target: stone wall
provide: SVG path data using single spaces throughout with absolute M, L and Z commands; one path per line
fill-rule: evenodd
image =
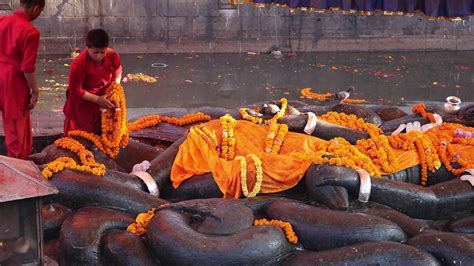
M 287 9 L 275 7 L 260 9 L 247 5 L 229 9 L 224 0 L 47 0 L 47 6 L 42 16 L 35 23 L 42 33 L 41 53 L 63 53 L 83 45 L 83 37 L 87 30 L 98 27 L 105 28 L 111 35 L 114 47 L 122 53 L 230 52 L 265 51 L 275 44 L 283 50 L 308 51 L 367 51 L 390 50 L 469 50 L 474 48 L 474 35 L 471 30 L 474 20 L 459 22 L 430 21 L 423 16 L 407 17 L 393 17 L 377 15 L 368 17 L 335 13 L 320 14 L 303 12 L 291 14 Z M 12 0 L 14 7 L 20 0 Z

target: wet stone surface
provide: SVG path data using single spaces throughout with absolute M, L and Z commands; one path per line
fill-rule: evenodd
M 314 100 L 301 98 L 300 89 L 307 87 L 318 93 L 336 92 L 355 85 L 356 91 L 352 98 L 364 98 L 372 104 L 407 105 L 421 101 L 444 101 L 447 96 L 454 95 L 466 101 L 474 101 L 472 90 L 474 59 L 474 52 L 402 52 L 400 53 L 300 53 L 290 57 L 285 53 L 279 58 L 265 54 L 166 54 L 122 55 L 124 74 L 142 73 L 158 78 L 158 82 L 150 84 L 142 81 L 131 81 L 124 83 L 128 108 L 144 108 L 151 112 L 156 108 L 183 108 L 189 111 L 200 106 L 215 106 L 231 108 L 250 103 L 265 101 L 285 97 L 291 100 L 301 100 L 311 104 Z M 60 113 L 64 104 L 70 60 L 67 56 L 40 56 L 38 61 L 39 83 L 42 88 L 38 111 L 50 111 Z

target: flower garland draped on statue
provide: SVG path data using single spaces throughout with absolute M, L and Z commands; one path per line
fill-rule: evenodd
M 283 6 L 298 10 L 323 12 L 328 11 L 341 11 L 344 13 L 352 14 L 371 15 L 375 12 L 382 12 L 386 15 L 414 15 L 418 13 L 422 13 L 431 18 L 439 18 L 456 19 L 465 18 L 474 13 L 474 0 L 382 0 L 228 0 L 234 4 L 252 3 L 259 7 L 262 7 L 271 4 Z

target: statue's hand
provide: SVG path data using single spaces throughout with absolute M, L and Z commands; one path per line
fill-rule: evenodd
M 357 172 L 353 170 L 346 167 L 330 165 L 312 165 L 308 170 L 306 174 L 306 179 L 311 179 L 312 184 L 316 186 L 327 186 L 327 185 L 344 187 L 349 190 L 354 190 L 359 188 L 360 182 L 359 176 Z
M 309 117 L 305 114 L 302 114 L 298 115 L 286 115 L 278 119 L 278 122 L 284 124 L 288 125 L 289 131 L 302 133 L 306 125 L 308 118 Z

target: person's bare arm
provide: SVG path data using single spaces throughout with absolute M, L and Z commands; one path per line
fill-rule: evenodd
M 26 79 L 28 87 L 30 88 L 30 102 L 28 105 L 28 109 L 31 110 L 35 107 L 38 101 L 39 97 L 39 91 L 37 83 L 36 76 L 35 72 L 30 73 L 26 73 L 25 71 L 24 75 Z
M 114 75 L 115 77 L 115 82 L 116 84 L 120 84 L 122 77 L 123 70 L 123 66 L 122 66 L 120 57 L 117 53 L 115 59 L 115 65 L 116 67 Z
M 115 108 L 115 106 L 107 99 L 108 95 L 106 95 L 98 96 L 86 91 L 85 92 L 82 96 L 82 99 L 99 105 L 100 107 L 105 108 Z
M 115 78 L 115 82 L 116 84 L 120 84 L 121 82 L 122 76 L 122 72 L 120 72 L 120 74 Z

